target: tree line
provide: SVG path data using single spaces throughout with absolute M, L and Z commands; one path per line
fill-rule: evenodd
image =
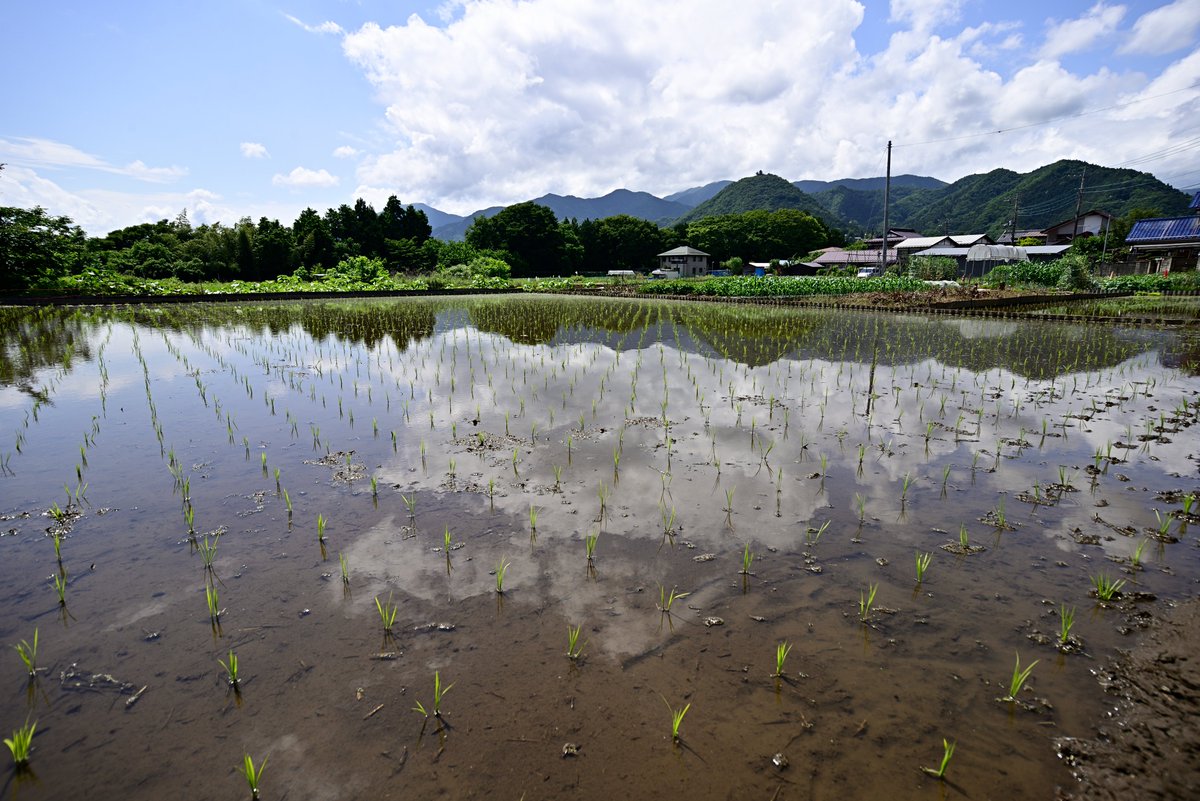
M 243 280 L 264 281 L 290 274 L 309 281 L 349 263 L 372 272 L 421 275 L 479 262 L 488 275 L 530 277 L 626 270 L 645 271 L 655 268 L 657 253 L 685 244 L 709 253 L 715 263 L 738 257 L 750 262 L 794 257 L 842 240 L 841 234 L 805 212 L 787 209 L 715 216 L 666 228 L 626 214 L 594 220 L 558 220 L 552 210 L 532 202 L 515 204 L 490 217 L 476 218 L 461 242 L 435 239 L 426 213 L 391 196 L 378 213 L 364 198 L 320 213 L 311 208 L 304 209 L 290 226 L 268 217 L 194 226 L 183 211 L 173 219 L 124 227 L 99 237 L 89 237 L 69 217 L 53 215 L 41 208 L 0 207 L 0 286 L 10 289 L 30 288 L 60 275 L 75 275 L 88 268 L 152 279 L 175 278 L 191 282 Z

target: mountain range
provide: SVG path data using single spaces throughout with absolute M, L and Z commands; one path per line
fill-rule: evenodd
M 947 233 L 988 233 L 994 236 L 1011 227 L 1015 210 L 1018 230 L 1041 229 L 1073 217 L 1077 203 L 1083 210 L 1100 209 L 1119 218 L 1136 209 L 1151 209 L 1163 215 L 1184 214 L 1190 197 L 1147 173 L 1129 169 L 1110 168 L 1074 160 L 1061 160 L 1024 174 L 1005 169 L 970 175 L 948 184 L 934 177 L 905 174 L 891 177 L 888 227 L 913 229 L 928 235 Z M 885 177 L 874 177 L 829 181 L 801 180 L 790 182 L 779 176 L 761 172 L 736 181 L 722 180 L 661 197 L 621 188 L 595 199 L 549 194 L 532 200 L 551 209 L 561 219 L 598 219 L 624 213 L 665 226 L 693 221 L 709 215 L 792 208 L 807 212 L 851 236 L 882 230 Z M 423 204 L 414 204 L 428 216 L 435 238 L 460 241 L 476 216 L 492 217 L 505 207 L 491 207 L 460 217 Z

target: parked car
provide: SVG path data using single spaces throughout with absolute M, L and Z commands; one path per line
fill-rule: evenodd
M 857 278 L 869 278 L 881 276 L 883 273 L 882 268 L 878 266 L 872 266 L 868 267 L 865 267 L 859 270 L 857 274 Z

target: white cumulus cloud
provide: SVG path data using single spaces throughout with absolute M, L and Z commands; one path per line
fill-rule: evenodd
M 1200 21 L 1200 0 L 1177 0 L 1142 15 L 1134 24 L 1132 36 L 1119 47 L 1121 53 L 1171 53 L 1193 44 Z
M 337 158 L 351 158 L 359 154 L 360 151 L 353 147 L 348 145 L 338 146 L 334 151 L 332 155 Z
M 1092 6 L 1085 14 L 1077 18 L 1063 21 L 1050 20 L 1045 42 L 1039 52 L 1043 58 L 1054 59 L 1069 54 L 1086 50 L 1103 38 L 1114 32 L 1126 13 L 1126 8 L 1121 5 L 1107 5 L 1101 1 Z
M 270 155 L 265 145 L 255 142 L 243 142 L 239 144 L 242 156 L 246 158 L 257 159 L 269 158 Z
M 289 173 L 285 174 L 275 174 L 272 179 L 273 185 L 298 188 L 319 187 L 331 187 L 337 185 L 340 179 L 324 169 L 314 170 L 298 166 Z

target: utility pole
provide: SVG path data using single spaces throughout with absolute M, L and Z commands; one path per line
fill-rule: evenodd
M 1011 220 L 1012 230 L 1010 243 L 1013 247 L 1018 245 L 1017 237 L 1018 225 L 1019 198 L 1020 199 L 1019 193 L 1017 193 L 1014 198 L 1014 207 Z
M 1086 176 L 1086 164 L 1081 175 L 1080 187 L 1078 191 L 1072 237 L 1072 244 L 1078 234 L 1079 218 L 1081 212 L 1084 188 L 1084 184 Z
M 892 142 L 888 139 L 887 148 L 883 226 L 883 233 L 881 245 L 880 260 L 880 265 L 881 273 L 886 271 L 887 267 L 886 258 L 886 254 L 888 242 L 889 224 L 889 205 L 891 160 Z

